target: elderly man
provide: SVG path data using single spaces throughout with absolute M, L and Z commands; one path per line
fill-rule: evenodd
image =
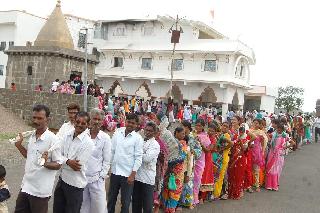
M 75 130 L 72 131 L 66 134 L 62 141 L 61 151 L 62 153 L 63 163 L 59 180 L 55 189 L 54 196 L 53 213 L 60 213 L 65 212 L 67 213 L 80 212 L 81 207 L 83 199 L 83 191 L 87 184 L 87 179 L 85 174 L 87 169 L 87 164 L 88 160 L 91 156 L 94 144 L 90 137 L 89 137 L 87 129 L 89 124 L 90 118 L 89 114 L 85 112 L 80 112 L 76 114 L 75 121 Z
M 57 134 L 61 141 L 66 135 L 66 134 L 74 130 L 75 117 L 76 115 L 80 110 L 80 106 L 78 104 L 72 103 L 67 106 L 67 110 L 69 122 L 63 124 L 59 130 Z
M 108 196 L 108 203 L 107 207 L 109 213 L 114 213 L 118 195 L 120 188 L 121 190 L 121 213 L 129 213 L 129 209 L 133 188 L 136 173 L 140 167 L 142 163 L 143 149 L 143 140 L 139 133 L 135 131 L 137 129 L 139 120 L 138 116 L 135 114 L 128 114 L 126 120 L 126 127 L 121 128 L 117 129 L 112 138 L 111 159 L 111 169 L 110 186 Z
M 156 167 L 158 156 L 160 152 L 160 147 L 159 143 L 155 139 L 155 137 L 157 132 L 157 128 L 156 124 L 152 122 L 148 122 L 144 130 L 145 140 L 144 138 L 143 151 L 142 164 L 137 172 L 134 184 L 132 199 L 132 213 L 152 213 L 153 209 L 153 197 L 155 181 L 156 171 Z
M 22 144 L 24 138 L 19 133 L 20 139 L 14 144 L 26 160 L 25 171 L 20 192 L 16 201 L 15 213 L 47 213 L 48 209 L 48 202 L 52 194 L 52 190 L 54 185 L 55 175 L 60 168 L 62 163 L 62 160 L 60 147 L 61 145 L 57 136 L 48 129 L 48 123 L 50 112 L 49 108 L 44 105 L 37 105 L 33 107 L 32 121 L 32 125 L 36 130 L 30 137 L 28 140 L 27 150 Z M 40 163 L 39 160 L 42 156 L 44 162 Z
M 83 200 L 81 209 L 81 213 L 106 213 L 106 198 L 105 183 L 105 179 L 110 168 L 111 148 L 111 140 L 109 135 L 100 130 L 102 125 L 105 114 L 103 110 L 97 109 L 92 109 L 90 113 L 90 123 L 89 127 L 90 131 L 89 134 L 94 143 L 94 148 L 91 156 L 88 161 L 88 168 L 86 172 L 86 175 L 88 183 L 84 190 L 83 195 Z

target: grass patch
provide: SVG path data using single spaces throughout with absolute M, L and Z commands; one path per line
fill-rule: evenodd
M 0 133 L 0 140 L 7 140 L 11 138 L 15 138 L 17 135 L 18 134 L 12 133 Z

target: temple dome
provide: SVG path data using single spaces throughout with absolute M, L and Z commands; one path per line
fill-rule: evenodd
M 70 49 L 74 49 L 74 46 L 72 38 L 64 16 L 61 10 L 61 7 L 60 0 L 58 0 L 58 2 L 54 10 L 40 31 L 34 43 L 34 46 L 53 46 L 57 47 Z

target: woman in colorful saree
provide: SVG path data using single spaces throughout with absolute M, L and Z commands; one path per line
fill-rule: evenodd
M 228 166 L 230 149 L 232 146 L 231 138 L 229 132 L 229 123 L 227 122 L 223 122 L 221 126 L 221 134 L 218 140 L 217 141 L 217 146 L 216 144 L 217 150 L 213 154 L 213 161 L 216 168 L 216 170 L 214 176 L 215 180 L 214 191 L 214 197 L 215 199 L 219 199 L 221 195 L 221 197 L 226 197 L 227 193 L 227 187 L 225 187 L 224 193 L 222 196 L 221 194 L 224 183 L 225 176 Z
M 254 178 L 254 183 L 253 185 L 255 189 L 255 191 L 259 192 L 260 190 L 260 170 L 264 168 L 265 160 L 265 159 L 264 155 L 266 146 L 264 145 L 268 143 L 268 138 L 264 131 L 261 129 L 262 125 L 262 120 L 258 119 L 254 119 L 253 121 L 253 125 L 251 131 L 256 137 L 256 139 L 254 142 L 252 149 L 252 159 Z
M 251 189 L 253 183 L 252 174 L 252 150 L 251 152 L 252 141 L 256 140 L 255 135 L 245 130 L 244 126 L 240 128 L 241 120 L 240 116 L 234 116 L 231 122 L 232 122 L 231 135 L 231 139 L 234 144 L 231 150 L 231 154 L 228 171 L 228 187 L 229 199 L 240 199 L 243 195 L 243 190 L 247 188 Z M 241 129 L 242 131 L 238 131 Z
M 157 133 L 156 140 L 160 146 L 160 152 L 157 160 L 156 169 L 156 175 L 155 182 L 154 197 L 153 195 L 154 201 L 154 213 L 158 213 L 159 212 L 160 204 L 160 195 L 163 184 L 165 172 L 166 172 L 168 163 L 168 149 L 166 144 L 164 141 L 160 136 L 160 132 Z M 159 126 L 161 122 L 157 119 L 155 115 L 151 115 L 153 116 L 150 116 L 150 120 L 155 121 Z
M 194 171 L 195 161 L 200 158 L 200 157 L 202 153 L 202 149 L 200 145 L 195 139 L 193 136 L 192 131 L 191 122 L 185 120 L 181 122 L 185 131 L 185 140 L 187 144 L 190 149 L 190 155 L 188 155 L 187 165 L 188 167 L 187 171 L 187 175 L 189 180 L 184 183 L 183 190 L 180 198 L 179 205 L 179 206 L 186 207 L 192 209 L 193 207 L 193 185 Z M 183 210 L 180 207 L 179 210 Z
M 176 127 L 174 134 L 176 141 L 177 146 L 169 146 L 169 156 L 173 149 L 178 150 L 178 155 L 174 157 L 169 158 L 168 167 L 164 178 L 163 189 L 161 199 L 164 209 L 164 213 L 172 213 L 176 212 L 176 209 L 182 192 L 184 180 L 185 180 L 184 174 L 186 169 L 185 166 L 185 161 L 187 158 L 188 147 L 184 139 L 185 135 L 184 129 L 181 127 Z
M 238 131 L 235 134 L 234 132 L 232 137 L 233 141 L 233 147 L 231 148 L 231 152 L 229 165 L 228 170 L 228 193 L 229 199 L 239 199 L 243 196 L 244 180 L 245 176 L 243 175 L 245 174 L 246 160 L 244 153 L 248 147 L 248 145 L 249 139 L 244 127 L 240 127 Z
M 208 125 L 208 135 L 211 143 L 207 148 L 203 150 L 205 154 L 205 166 L 204 171 L 202 177 L 200 189 L 200 203 L 202 203 L 206 200 L 208 200 L 212 198 L 208 196 L 213 192 L 214 186 L 214 166 L 212 156 L 212 152 L 216 150 L 216 141 L 217 141 L 216 137 L 217 127 L 215 124 L 211 123 L 209 124 Z
M 285 131 L 285 128 L 283 124 L 279 123 L 277 123 L 277 127 L 276 131 L 272 133 L 272 136 L 271 141 L 269 145 L 269 151 L 266 166 L 265 188 L 269 190 L 271 190 L 278 191 L 279 187 L 279 181 L 280 177 L 283 167 L 284 163 L 284 159 L 285 149 L 286 149 L 295 145 L 294 141 L 289 139 L 288 135 Z M 289 141 L 289 145 L 287 146 L 286 147 L 287 141 Z
M 211 144 L 211 142 L 207 134 L 204 130 L 205 126 L 205 123 L 203 119 L 198 119 L 195 124 L 195 129 L 194 136 L 202 148 L 202 153 L 200 157 L 195 163 L 194 176 L 194 180 L 193 193 L 194 199 L 193 204 L 195 205 L 199 204 L 199 192 L 201 184 L 202 175 L 204 171 L 205 165 L 205 154 L 204 150 L 207 150 Z

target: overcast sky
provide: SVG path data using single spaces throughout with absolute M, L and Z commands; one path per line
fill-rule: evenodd
M 319 68 L 320 56 L 319 52 L 320 46 L 320 33 L 319 28 L 320 12 L 320 2 L 315 0 L 203 0 L 118 0 L 62 0 L 62 12 L 96 20 L 100 19 L 140 17 L 148 15 L 163 15 L 168 14 L 172 16 L 178 14 L 187 18 L 206 22 L 219 31 L 232 39 L 240 39 L 254 49 L 257 62 L 251 69 L 251 83 L 273 87 L 291 85 L 303 87 L 305 91 L 305 103 L 303 109 L 307 111 L 314 111 L 316 98 L 320 98 L 320 77 Z M 2 0 L 1 10 L 19 9 L 45 17 L 49 16 L 55 5 L 56 0 Z M 214 20 L 211 16 L 210 10 L 214 10 Z

